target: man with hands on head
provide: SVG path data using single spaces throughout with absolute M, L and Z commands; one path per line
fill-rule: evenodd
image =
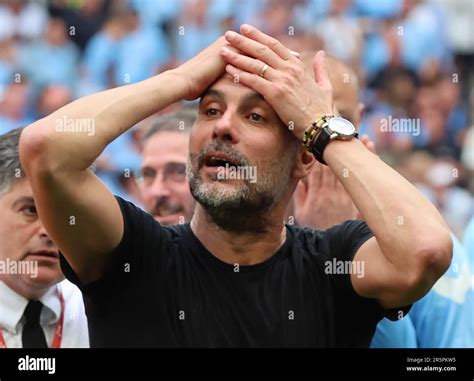
M 65 274 L 79 284 L 88 298 L 87 306 L 93 346 L 159 346 L 258 347 L 286 346 L 347 347 L 368 346 L 378 320 L 408 306 L 427 292 L 451 262 L 451 242 L 447 228 L 436 210 L 419 194 L 415 188 L 352 137 L 354 130 L 348 121 L 332 118 L 332 92 L 322 51 L 314 57 L 315 82 L 301 61 L 280 43 L 249 25 L 242 25 L 241 34 L 230 32 L 185 64 L 144 81 L 81 98 L 27 128 L 21 140 L 21 157 L 31 180 L 41 216 L 68 263 L 63 262 Z M 112 195 L 88 168 L 108 143 L 139 121 L 171 103 L 200 96 L 199 114 L 190 135 L 187 173 L 192 193 L 197 202 L 191 223 L 166 228 L 130 203 Z M 308 174 L 316 158 L 330 167 L 348 191 L 367 223 L 351 221 L 323 232 L 283 225 L 286 208 L 298 181 Z M 73 118 L 95 118 L 96 135 L 56 133 L 53 120 L 64 115 Z M 365 261 L 365 275 L 325 273 L 325 261 Z M 217 176 L 221 168 L 256 166 L 258 182 Z M 74 226 L 63 223 L 73 214 L 77 220 Z M 120 334 L 124 325 L 130 328 L 127 337 Z M 345 169 L 351 174 L 347 177 L 342 176 Z

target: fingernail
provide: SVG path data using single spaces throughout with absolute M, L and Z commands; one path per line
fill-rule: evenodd
M 290 54 L 291 54 L 297 58 L 301 57 L 300 56 L 300 53 L 292 50 L 289 50 Z
M 221 49 L 220 47 L 219 53 L 224 55 L 228 53 L 229 49 L 225 48 L 227 47 L 222 47 Z
M 251 29 L 249 25 L 245 24 L 241 27 L 242 32 L 246 33 L 250 32 Z
M 225 33 L 225 35 L 228 40 L 232 40 L 236 35 L 234 32 L 230 31 L 229 31 Z

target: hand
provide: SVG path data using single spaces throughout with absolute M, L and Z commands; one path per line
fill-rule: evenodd
M 330 227 L 341 223 L 347 220 L 362 219 L 361 215 L 348 193 L 329 167 L 315 162 L 310 174 L 299 182 L 294 194 L 294 209 L 295 219 L 300 226 L 305 226 L 320 230 L 324 230 Z M 375 145 L 365 134 L 361 140 L 369 150 L 375 154 Z
M 193 100 L 197 98 L 215 81 L 225 72 L 226 63 L 219 54 L 219 49 L 225 46 L 233 52 L 237 54 L 237 50 L 228 45 L 224 37 L 220 37 L 219 39 L 195 56 L 175 69 L 169 72 L 176 74 L 176 83 L 182 85 L 183 91 L 182 99 Z
M 358 211 L 348 193 L 329 167 L 316 161 L 310 173 L 306 178 L 299 181 L 294 194 L 294 209 L 295 219 L 299 225 L 314 228 L 312 229 L 324 230 L 330 227 L 341 223 L 347 220 L 356 219 L 358 215 Z
M 332 113 L 332 88 L 326 67 L 325 52 L 319 51 L 315 56 L 314 61 L 315 81 L 302 62 L 277 40 L 244 23 L 241 27 L 241 34 L 233 32 L 227 32 L 225 36 L 228 43 L 241 52 L 237 53 L 223 47 L 219 52 L 224 59 L 229 63 L 224 70 L 245 85 L 262 95 L 275 111 L 283 122 L 289 126 L 298 139 L 302 139 L 305 131 L 314 120 L 323 115 Z M 261 74 L 265 64 L 269 65 L 262 78 Z

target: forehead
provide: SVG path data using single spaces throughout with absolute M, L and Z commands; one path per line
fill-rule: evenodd
M 144 143 L 143 152 L 143 161 L 145 165 L 154 163 L 174 161 L 186 161 L 188 150 L 189 133 L 182 131 L 162 131 L 154 134 Z
M 13 202 L 18 199 L 24 197 L 28 197 L 33 198 L 33 194 L 30 183 L 25 177 L 21 179 L 17 179 L 12 182 L 9 189 L 7 191 L 0 194 L 0 201 L 9 202 Z
M 253 90 L 247 86 L 243 85 L 228 74 L 224 74 L 212 85 L 202 94 L 201 100 L 205 98 L 208 95 L 215 95 L 218 91 L 225 99 L 225 101 L 233 101 L 252 100 L 267 106 L 270 107 L 270 105 L 264 100 L 263 96 Z

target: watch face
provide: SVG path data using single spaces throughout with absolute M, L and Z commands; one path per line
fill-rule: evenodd
M 341 117 L 334 117 L 329 120 L 329 122 L 328 127 L 334 132 L 341 135 L 350 136 L 354 135 L 355 131 L 356 131 L 354 125 L 349 121 Z

